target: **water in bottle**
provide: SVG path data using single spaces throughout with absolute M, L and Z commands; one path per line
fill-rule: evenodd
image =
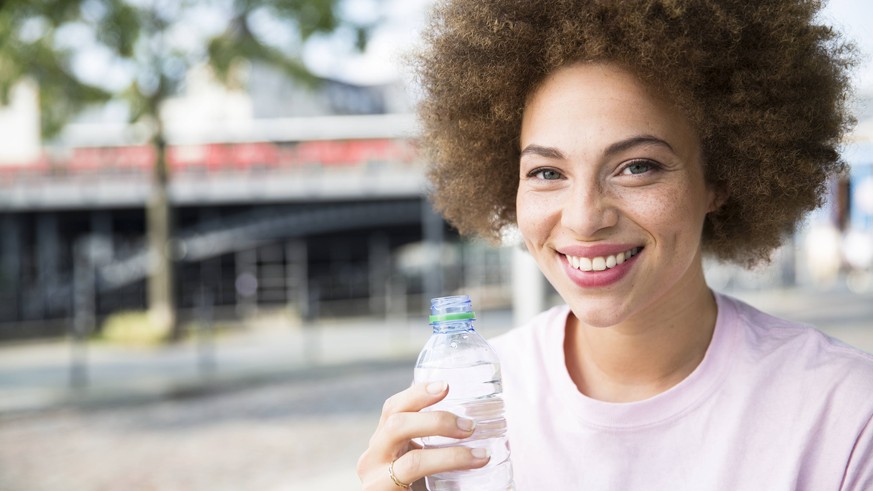
M 474 315 L 469 297 L 465 295 L 432 299 L 430 321 L 434 332 L 418 357 L 414 377 L 416 382 L 446 381 L 450 391 L 445 399 L 424 410 L 439 410 L 448 411 L 477 422 L 472 436 L 461 440 L 437 436 L 420 439 L 425 447 L 439 447 L 459 445 L 486 448 L 490 451 L 490 461 L 484 468 L 433 474 L 425 479 L 429 491 L 502 491 L 514 489 L 509 446 L 506 437 L 500 366 L 496 353 L 491 347 L 473 328 Z

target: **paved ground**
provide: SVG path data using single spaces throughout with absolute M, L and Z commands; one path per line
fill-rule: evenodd
M 101 490 L 159 490 L 163 491 L 236 490 L 298 491 L 355 489 L 354 463 L 366 444 L 384 398 L 409 384 L 410 365 L 396 364 L 362 364 L 341 372 L 325 372 L 294 380 L 188 398 L 169 399 L 131 405 L 104 406 L 87 410 L 73 409 L 3 419 L 0 434 L 0 489 L 10 491 Z
M 144 490 L 176 491 L 225 490 L 308 491 L 357 489 L 358 483 L 353 466 L 368 442 L 385 398 L 409 385 L 416 354 L 431 332 L 423 322 L 401 319 L 357 319 L 334 323 L 326 322 L 315 328 L 289 328 L 267 323 L 236 333 L 218 335 L 211 346 L 213 370 L 201 372 L 201 346 L 196 342 L 161 348 L 131 348 L 92 343 L 87 347 L 88 387 L 70 388 L 70 368 L 75 352 L 67 342 L 43 342 L 0 347 L 0 491 L 89 491 Z M 509 327 L 509 312 L 493 312 L 484 317 L 480 331 L 491 336 Z
M 74 392 L 68 386 L 70 347 L 60 342 L 0 347 L 0 491 L 101 491 L 130 490 L 190 491 L 209 490 L 326 491 L 359 489 L 353 466 L 371 434 L 384 398 L 409 384 L 415 353 L 429 334 L 417 323 L 404 320 L 363 320 L 321 326 L 317 331 L 259 328 L 233 335 L 218 336 L 214 344 L 215 368 L 208 377 L 198 372 L 197 344 L 149 350 L 96 345 L 89 347 L 90 387 Z M 830 334 L 873 353 L 873 298 L 843 292 L 773 291 L 739 295 L 767 310 L 797 320 L 812 322 Z M 483 315 L 482 331 L 493 336 L 509 324 L 508 312 Z

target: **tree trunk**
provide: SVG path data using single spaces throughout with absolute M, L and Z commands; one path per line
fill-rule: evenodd
M 156 153 L 151 191 L 146 211 L 146 222 L 150 261 L 150 271 L 147 279 L 148 309 L 150 320 L 156 327 L 170 335 L 170 340 L 177 340 L 181 338 L 181 333 L 177 324 L 173 285 L 174 281 L 171 245 L 172 229 L 172 216 L 169 195 L 169 172 L 166 156 L 166 143 L 164 139 L 162 128 L 158 128 L 153 142 Z

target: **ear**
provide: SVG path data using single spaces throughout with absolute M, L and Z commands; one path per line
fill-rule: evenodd
M 707 214 L 717 211 L 722 207 L 729 197 L 729 193 L 727 189 L 724 185 L 716 183 L 709 183 L 707 186 L 707 208 L 706 210 Z

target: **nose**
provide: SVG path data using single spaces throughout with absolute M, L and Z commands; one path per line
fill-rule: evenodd
M 613 198 L 600 182 L 593 180 L 591 181 L 576 181 L 572 187 L 562 208 L 561 221 L 562 226 L 571 231 L 577 237 L 582 239 L 589 238 L 595 238 L 601 231 L 617 225 L 619 214 Z

